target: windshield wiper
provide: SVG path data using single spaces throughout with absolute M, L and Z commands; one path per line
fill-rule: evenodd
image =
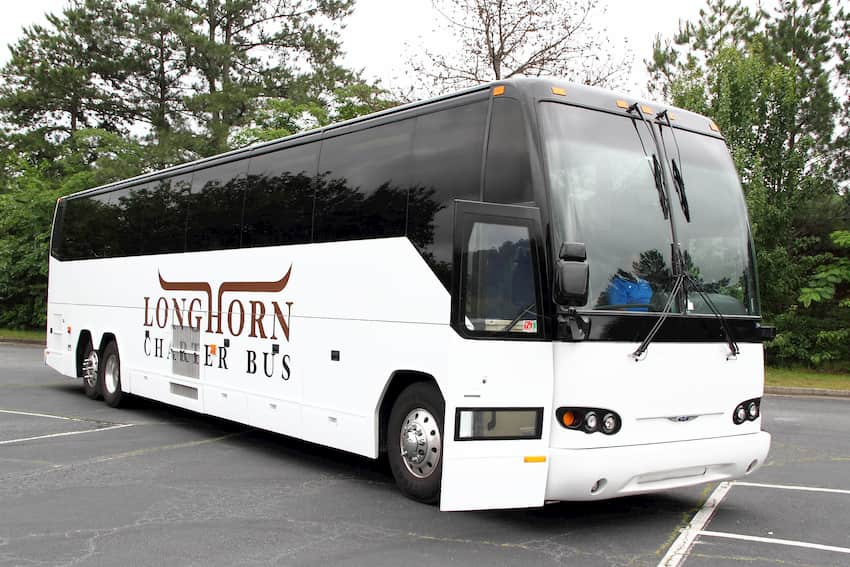
M 651 157 L 652 164 L 649 166 L 651 170 L 663 215 L 665 220 L 669 219 L 669 204 L 663 188 L 663 179 L 661 165 L 655 153 L 653 153 Z M 645 147 L 643 141 L 636 124 L 633 119 L 632 123 L 634 127 L 643 151 L 648 163 L 650 159 L 650 156 Z M 638 108 L 638 115 L 647 127 L 651 128 L 647 121 Z M 632 106 L 636 108 L 636 104 Z M 628 110 L 631 111 L 633 107 Z
M 679 313 L 687 313 L 687 292 L 689 287 L 698 293 L 708 306 L 714 316 L 718 318 L 725 339 L 730 349 L 727 359 L 734 358 L 740 351 L 730 331 L 726 320 L 700 286 L 688 272 L 679 241 L 675 216 L 669 216 L 672 240 L 671 249 L 672 272 L 675 279 L 673 287 L 663 309 L 653 327 L 639 346 L 631 355 L 635 361 L 641 360 L 647 349 L 672 311 L 673 305 L 677 304 Z M 639 104 L 636 102 L 627 108 L 629 113 L 635 112 L 649 130 L 656 149 L 666 159 L 666 148 L 656 134 L 652 125 L 642 112 Z M 690 221 L 687 203 L 681 171 L 673 159 L 672 164 L 673 176 L 679 178 L 675 182 L 681 205 L 687 220 Z M 669 203 L 669 190 L 670 182 L 667 176 L 667 170 L 659 166 L 660 171 L 662 197 L 663 203 Z M 665 111 L 657 116 L 664 118 L 670 127 L 678 152 L 679 148 L 668 115 Z M 681 163 L 680 152 L 678 156 Z
M 690 219 L 689 207 L 685 190 L 685 185 L 681 168 L 682 161 L 680 149 L 675 133 L 670 120 L 668 110 L 664 110 L 656 115 L 656 118 L 663 118 L 668 126 L 676 148 L 679 165 L 676 160 L 671 158 L 671 167 L 674 184 L 684 216 L 689 223 Z M 663 142 L 663 129 L 661 132 L 662 144 Z
M 631 355 L 636 362 L 642 360 L 645 353 L 671 312 L 673 303 L 681 290 L 687 291 L 688 286 L 696 291 L 709 308 L 713 315 L 719 320 L 722 332 L 730 351 L 727 360 L 733 359 L 741 352 L 729 328 L 727 320 L 717 308 L 699 284 L 684 268 L 676 278 L 673 288 L 659 317 L 644 340 Z

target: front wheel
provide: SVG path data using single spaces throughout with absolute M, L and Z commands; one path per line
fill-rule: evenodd
M 426 503 L 435 503 L 439 500 L 442 468 L 444 402 L 439 392 L 434 386 L 424 383 L 415 383 L 404 389 L 393 405 L 388 424 L 387 451 L 390 467 L 396 482 L 402 492 L 412 499 Z
M 100 363 L 100 376 L 102 393 L 104 401 L 111 407 L 118 407 L 126 397 L 121 388 L 120 365 L 120 359 L 117 344 L 111 340 L 103 351 Z

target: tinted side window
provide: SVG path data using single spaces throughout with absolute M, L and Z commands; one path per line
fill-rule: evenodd
M 247 160 L 238 160 L 194 172 L 188 206 L 187 235 L 187 251 L 215 250 L 239 247 L 240 241 L 245 175 L 248 165 Z
M 242 241 L 242 246 L 258 246 L 309 243 L 311 238 L 314 191 L 313 180 L 315 175 L 319 143 L 312 143 L 255 156 L 250 159 L 245 198 Z
M 151 249 L 150 242 L 149 228 L 150 218 L 156 216 L 156 211 L 150 210 L 151 204 L 151 193 L 150 188 L 156 184 L 147 183 L 142 185 L 129 188 L 119 200 L 122 206 L 123 227 L 126 250 L 128 255 L 150 254 L 158 252 Z
M 316 208 L 314 241 L 320 242 L 404 235 L 408 187 L 410 178 L 410 154 L 413 120 L 406 120 L 343 135 L 323 141 L 316 197 Z
M 99 222 L 99 204 L 90 198 L 75 198 L 66 200 L 63 222 L 62 249 L 66 259 L 84 259 L 94 257 L 93 237 Z
M 139 254 L 139 244 L 137 240 L 138 234 L 131 234 L 129 230 L 129 206 L 130 188 L 125 188 L 96 197 L 102 204 L 102 219 L 97 230 L 100 235 L 102 248 L 98 257 L 114 257 Z
M 531 202 L 534 198 L 532 193 L 530 173 L 529 154 L 523 117 L 520 103 L 514 99 L 506 98 L 495 98 L 494 102 L 488 144 L 485 178 L 484 200 L 491 202 L 511 204 Z
M 54 218 L 54 222 L 51 237 L 51 256 L 63 260 L 68 259 L 66 251 L 64 249 L 64 227 L 63 219 L 65 210 L 67 203 L 67 199 L 62 199 L 57 202 Z
M 184 174 L 151 183 L 147 188 L 147 198 L 140 212 L 140 221 L 145 228 L 147 239 L 145 246 L 145 253 L 150 254 L 181 252 L 185 250 L 187 210 L 186 204 L 191 187 L 191 174 Z
M 480 200 L 480 173 L 487 108 L 487 101 L 483 100 L 463 106 L 448 109 L 417 117 L 415 128 L 413 158 L 414 181 L 409 197 L 407 235 L 429 263 L 447 289 L 451 288 L 453 212 L 452 203 L 454 199 Z

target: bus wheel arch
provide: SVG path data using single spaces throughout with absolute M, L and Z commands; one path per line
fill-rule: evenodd
M 408 383 L 402 382 L 403 387 L 392 401 L 385 431 L 387 460 L 398 487 L 407 496 L 423 503 L 435 503 L 439 500 L 443 460 L 442 455 L 445 436 L 444 425 L 445 401 L 435 381 L 431 380 L 417 380 Z
M 398 370 L 393 372 L 388 381 L 378 406 L 378 430 L 379 434 L 378 455 L 385 455 L 387 448 L 387 427 L 392 408 L 396 400 L 403 390 L 414 383 L 421 382 L 427 383 L 431 385 L 442 394 L 435 378 L 431 375 L 427 373 L 413 370 Z

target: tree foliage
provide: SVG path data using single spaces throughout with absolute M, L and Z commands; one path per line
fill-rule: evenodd
M 597 0 L 583 0 L 579 2 L 563 2 L 555 0 L 435 0 L 434 5 L 458 44 L 449 52 L 430 49 L 412 63 L 414 71 L 431 79 L 437 90 L 453 90 L 484 82 L 521 76 L 556 76 L 591 85 L 613 85 L 631 66 L 631 55 L 610 49 L 604 32 L 592 20 L 605 16 Z
M 69 0 L 62 12 L 48 16 L 46 25 L 28 27 L 11 47 L 11 58 L 0 71 L 0 326 L 27 327 L 43 325 L 49 233 L 55 201 L 60 196 L 185 161 L 229 150 L 236 144 L 268 139 L 396 104 L 379 88 L 339 65 L 339 28 L 352 9 L 353 0 Z
M 850 252 L 841 246 L 850 218 L 846 164 L 848 105 L 842 104 L 839 93 L 850 92 L 850 68 L 846 65 L 848 45 L 848 15 L 828 0 L 778 1 L 774 10 L 751 12 L 738 0 L 709 0 L 697 23 L 683 23 L 674 39 L 656 40 L 653 58 L 646 63 L 651 75 L 650 88 L 677 105 L 709 115 L 717 122 L 729 145 L 745 190 L 758 258 L 762 307 L 766 318 L 777 325 L 779 334 L 767 351 L 774 360 L 787 363 L 850 365 L 850 318 L 843 304 L 844 271 Z

